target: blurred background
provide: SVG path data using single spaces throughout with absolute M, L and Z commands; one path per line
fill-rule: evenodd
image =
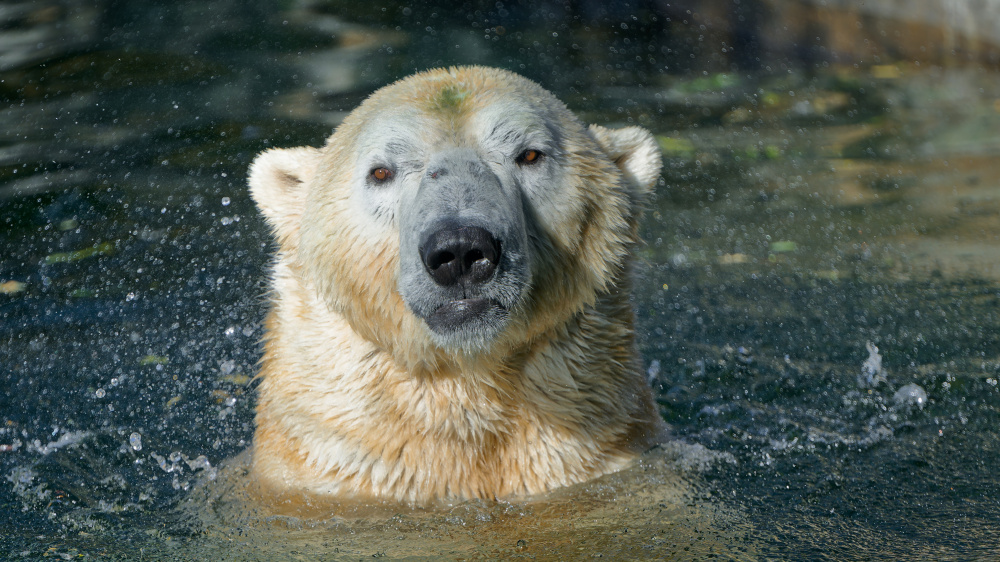
M 1000 551 L 1000 435 L 1000 0 L 790 0 L 451 2 L 37 0 L 0 2 L 0 558 L 19 559 L 242 559 L 442 556 L 457 558 L 563 555 L 685 559 L 694 553 L 749 559 L 988 558 Z M 191 498 L 197 483 L 249 444 L 270 237 L 246 192 L 246 169 L 255 154 L 274 146 L 320 145 L 347 113 L 375 89 L 421 69 L 477 63 L 518 71 L 554 92 L 586 123 L 645 126 L 656 135 L 666 160 L 662 181 L 648 210 L 635 295 L 643 356 L 664 416 L 687 452 L 654 465 L 688 482 L 691 495 L 668 501 L 664 481 L 622 475 L 601 505 L 625 505 L 624 498 L 647 498 L 627 509 L 610 507 L 580 535 L 580 518 L 519 504 L 470 504 L 364 523 L 203 519 L 215 503 Z M 726 523 L 693 524 L 709 507 L 727 512 Z

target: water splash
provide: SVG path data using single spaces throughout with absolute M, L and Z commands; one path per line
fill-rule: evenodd
M 866 345 L 869 355 L 862 366 L 861 374 L 857 378 L 859 388 L 873 388 L 878 386 L 879 384 L 887 382 L 886 372 L 882 366 L 882 357 L 879 355 L 877 347 L 869 341 Z
M 57 439 L 46 444 L 42 444 L 40 440 L 36 439 L 27 446 L 27 451 L 36 452 L 44 456 L 56 450 L 66 447 L 78 444 L 86 438 L 90 436 L 92 432 L 84 431 L 67 431 Z
M 167 458 L 152 451 L 149 456 L 155 460 L 160 469 L 173 475 L 172 486 L 175 490 L 189 490 L 192 483 L 190 480 L 183 480 L 179 477 L 184 474 L 185 464 L 192 474 L 200 470 L 203 477 L 210 481 L 216 480 L 217 471 L 203 454 L 193 459 L 178 451 L 173 451 Z

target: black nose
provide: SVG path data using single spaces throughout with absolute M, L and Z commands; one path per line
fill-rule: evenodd
M 454 229 L 440 230 L 430 235 L 420 247 L 421 258 L 427 270 L 436 283 L 443 286 L 471 283 L 480 283 L 489 279 L 496 268 L 501 254 L 501 244 L 492 234 L 480 227 L 471 226 Z

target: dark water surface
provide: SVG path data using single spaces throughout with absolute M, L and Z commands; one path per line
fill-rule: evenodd
M 546 557 L 781 559 L 990 559 L 1000 553 L 1000 76 L 986 46 L 981 58 L 893 58 L 890 51 L 858 61 L 825 45 L 769 51 L 781 38 L 748 36 L 734 21 L 766 26 L 767 3 L 746 2 L 722 31 L 675 7 L 468 3 L 463 11 L 420 5 L 353 6 L 342 2 L 109 2 L 5 2 L 0 9 L 0 559 L 200 559 L 521 558 Z M 555 92 L 586 121 L 609 125 L 640 124 L 657 134 L 665 155 L 664 179 L 649 210 L 635 299 L 643 352 L 663 413 L 679 441 L 649 454 L 630 470 L 528 502 L 471 502 L 421 510 L 381 506 L 313 520 L 262 516 L 228 504 L 223 490 L 239 481 L 239 465 L 218 469 L 251 441 L 255 371 L 264 312 L 264 270 L 273 245 L 245 190 L 246 167 L 255 154 L 271 146 L 319 145 L 345 115 L 375 88 L 420 69 L 455 63 L 490 64 L 522 72 Z M 195 485 L 212 477 L 218 484 L 209 493 Z

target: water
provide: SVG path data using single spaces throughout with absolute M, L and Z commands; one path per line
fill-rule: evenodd
M 831 33 L 807 50 L 788 47 L 798 30 L 747 38 L 704 4 L 701 11 L 584 5 L 563 11 L 469 3 L 468 16 L 432 6 L 354 7 L 339 3 L 105 3 L 37 2 L 5 5 L 0 43 L 0 531 L 0 559 L 332 559 L 421 557 L 488 558 L 558 555 L 681 559 L 714 555 L 729 559 L 988 558 L 1000 552 L 1000 435 L 1000 83 L 989 16 L 929 32 L 949 37 L 954 51 L 913 56 L 912 33 L 875 55 L 842 47 Z M 608 125 L 641 124 L 657 134 L 666 158 L 663 183 L 648 211 L 635 297 L 642 349 L 651 382 L 677 441 L 649 453 L 630 470 L 526 502 L 471 502 L 420 509 L 392 505 L 319 507 L 311 516 L 261 514 L 241 503 L 241 452 L 252 438 L 253 382 L 264 313 L 263 274 L 272 243 L 245 190 L 245 169 L 253 155 L 270 146 L 318 145 L 348 111 L 376 87 L 418 69 L 455 62 L 509 67 L 545 84 L 585 120 Z M 908 29 L 886 3 L 867 15 L 856 43 L 886 47 L 871 29 Z M 737 15 L 766 29 L 775 17 L 747 2 Z M 833 11 L 820 17 L 833 26 L 858 15 Z

